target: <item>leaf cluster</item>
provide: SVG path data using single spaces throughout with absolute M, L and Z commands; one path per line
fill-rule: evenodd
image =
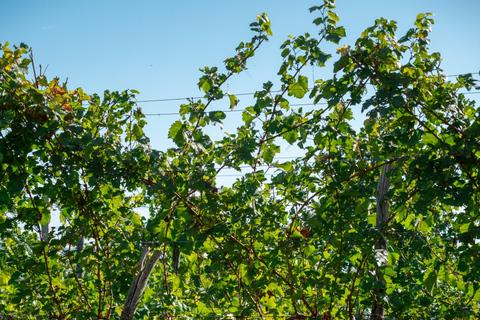
M 0 270 L 0 313 L 24 318 L 47 317 L 84 319 L 117 317 L 121 311 L 143 247 L 155 247 L 161 254 L 137 311 L 137 318 L 165 319 L 188 318 L 248 319 L 253 318 L 320 319 L 377 317 L 375 306 L 381 305 L 388 319 L 442 318 L 475 319 L 480 301 L 479 220 L 480 110 L 463 92 L 477 87 L 477 80 L 470 74 L 449 82 L 440 70 L 441 54 L 428 51 L 428 36 L 433 20 L 431 14 L 418 14 L 413 27 L 397 40 L 396 23 L 382 18 L 366 29 L 352 46 L 340 45 L 335 56 L 320 49 L 325 42 L 339 44 L 346 34 L 335 12 L 334 0 L 309 9 L 321 15 L 313 21 L 320 30 L 316 38 L 308 34 L 288 38 L 279 50 L 283 61 L 278 72 L 281 90 L 275 92 L 270 81 L 254 94 L 255 102 L 243 111 L 241 125 L 217 139 L 207 134 L 209 125 L 221 125 L 227 114 L 206 109 L 216 101 L 226 99 L 232 109 L 241 103 L 234 95 L 223 93 L 226 80 L 246 69 L 246 63 L 272 33 L 270 19 L 263 13 L 251 26 L 255 34 L 250 42 L 239 44 L 234 57 L 224 60 L 225 74 L 216 67 L 204 67 L 198 86 L 205 94 L 204 99 L 180 105 L 180 116 L 167 133 L 176 146 L 166 151 L 151 150 L 142 128 L 147 124 L 135 101 L 135 91 L 105 92 L 104 97 L 86 95 L 81 89 L 70 91 L 58 79 L 48 80 L 42 73 L 29 82 L 25 75 L 33 59 L 24 58 L 30 49 L 2 47 L 0 97 Z M 301 71 L 308 65 L 324 67 L 333 59 L 333 77 L 312 82 Z M 391 186 L 382 203 L 377 200 L 381 171 L 388 166 L 387 178 Z M 302 156 L 283 162 L 277 157 L 288 144 L 302 149 Z M 41 226 L 48 223 L 53 212 L 58 212 L 62 225 L 43 237 Z M 217 179 L 225 170 L 236 170 L 240 176 L 230 185 L 220 185 Z M 315 108 L 294 110 L 289 103 L 295 99 L 310 99 Z M 377 208 L 388 203 L 389 213 L 385 221 L 377 219 Z M 359 130 L 354 129 L 354 116 L 363 111 L 365 120 Z M 150 211 L 148 219 L 140 217 L 135 209 L 146 205 Z M 82 237 L 88 240 L 84 250 L 74 250 Z M 85 275 L 79 278 L 77 265 Z

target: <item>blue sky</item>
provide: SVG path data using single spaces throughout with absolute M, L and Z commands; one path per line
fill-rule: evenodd
M 317 16 L 309 13 L 308 8 L 314 5 L 320 5 L 322 1 L 249 0 L 239 1 L 206 0 L 202 1 L 180 0 L 175 1 L 143 0 L 136 1 L 112 0 L 57 1 L 3 0 L 0 6 L 0 42 L 9 41 L 12 45 L 24 42 L 33 48 L 36 65 L 48 66 L 47 77 L 58 76 L 63 81 L 68 78 L 69 88 L 82 87 L 87 93 L 101 93 L 104 89 L 114 90 L 135 89 L 140 92 L 139 100 L 163 99 L 201 96 L 197 86 L 200 66 L 221 66 L 224 59 L 231 56 L 239 42 L 249 40 L 252 36 L 249 25 L 258 13 L 266 12 L 271 19 L 274 36 L 251 61 L 247 72 L 229 81 L 229 92 L 234 93 L 253 92 L 261 88 L 263 82 L 271 80 L 278 85 L 276 74 L 281 60 L 279 47 L 289 34 L 298 35 L 308 31 L 314 36 L 318 31 L 311 21 Z M 346 27 L 348 37 L 342 44 L 352 44 L 364 29 L 372 24 L 376 18 L 383 17 L 397 21 L 399 38 L 412 25 L 417 14 L 423 12 L 435 13 L 435 22 L 431 36 L 431 50 L 442 53 L 445 75 L 480 71 L 480 23 L 478 19 L 480 0 L 451 1 L 441 0 L 338 0 L 337 7 L 340 23 Z M 155 148 L 164 149 L 171 145 L 166 135 L 169 126 L 178 117 L 169 116 L 149 116 L 147 131 Z M 145 113 L 175 113 L 182 101 L 140 103 Z M 303 73 L 310 78 L 329 78 L 331 68 L 317 69 L 310 68 Z M 241 95 L 239 108 L 246 108 L 252 100 Z M 217 103 L 213 108 L 226 110 L 229 106 L 226 101 Z M 233 125 L 241 112 L 229 114 Z

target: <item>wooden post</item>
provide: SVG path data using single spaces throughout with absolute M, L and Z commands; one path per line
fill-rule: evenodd
M 46 224 L 41 226 L 41 232 L 40 239 L 44 241 L 48 242 L 49 238 L 50 224 L 50 219 Z M 51 206 L 49 197 L 45 196 L 44 197 L 45 201 L 47 205 L 47 207 L 51 209 Z
M 49 238 L 50 225 L 50 221 L 43 225 L 41 227 L 41 240 L 48 242 Z
M 81 236 L 76 247 L 77 255 L 80 255 L 82 252 L 84 248 L 84 242 L 85 238 L 82 236 Z M 79 279 L 83 278 L 84 274 L 80 263 L 77 263 L 76 270 L 77 274 L 77 278 Z
M 148 279 L 152 272 L 154 267 L 161 255 L 161 250 L 155 250 L 150 258 L 147 263 L 147 259 L 150 251 L 150 246 L 146 245 L 140 257 L 139 266 L 137 270 L 137 274 L 133 280 L 128 294 L 125 303 L 120 319 L 121 320 L 132 320 L 135 315 L 136 309 L 146 287 Z

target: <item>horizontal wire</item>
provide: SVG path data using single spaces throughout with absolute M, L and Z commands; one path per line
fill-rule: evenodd
M 206 98 L 203 96 L 189 96 L 191 97 L 175 98 L 154 99 L 143 100 L 139 100 L 136 102 L 141 103 L 164 102 L 173 101 L 178 101 L 192 99 L 201 99 Z M 466 75 L 470 74 L 471 75 L 478 73 L 476 72 L 469 72 L 471 73 L 458 74 L 446 75 L 446 77 L 453 77 Z M 230 94 L 234 96 L 239 96 L 252 95 L 256 93 L 257 92 L 247 92 L 249 93 L 246 93 Z M 279 90 L 275 91 L 270 91 L 273 93 L 278 93 L 282 91 L 283 90 Z M 411 78 L 411 80 L 415 80 L 417 78 Z M 309 88 L 310 91 L 313 88 Z
M 305 103 L 291 104 L 287 105 L 290 107 L 307 106 L 323 105 L 327 105 L 329 103 L 327 102 L 322 102 L 318 103 Z M 144 113 L 145 116 L 177 116 L 181 113 L 179 112 L 172 112 L 168 113 Z M 207 111 L 210 112 L 222 112 L 227 113 L 242 112 L 247 110 L 245 109 L 233 109 L 231 110 L 217 110 Z M 465 95 L 476 94 L 480 94 L 480 91 L 477 91 L 473 92 L 469 92 L 461 93 Z M 143 101 L 138 101 L 136 102 L 140 103 Z M 365 103 L 365 100 L 360 101 Z M 196 112 L 190 112 L 190 114 L 194 113 Z M 182 99 L 184 98 L 180 98 L 178 99 Z M 205 113 L 207 112 L 206 110 Z
M 159 102 L 178 101 L 192 99 L 201 99 L 206 98 L 203 96 L 191 96 L 193 97 L 181 98 L 174 98 L 156 99 L 142 100 L 136 101 L 139 103 L 146 103 Z M 256 93 L 239 93 L 237 94 L 233 94 L 231 95 L 237 96 L 252 95 Z M 279 91 L 271 91 L 274 92 L 281 92 Z
M 174 112 L 172 113 L 144 113 L 145 116 L 163 116 L 178 115 L 181 113 L 179 112 Z M 290 104 L 288 105 L 291 107 L 304 106 L 323 105 L 327 105 L 328 103 L 327 102 L 314 104 L 312 103 Z M 210 112 L 222 112 L 226 113 L 241 112 L 246 111 L 246 109 L 234 109 L 232 110 L 217 110 L 207 111 Z M 197 113 L 195 112 L 190 112 L 190 114 L 192 114 Z M 196 112 L 198 113 L 200 113 L 200 112 Z M 207 112 L 206 110 L 205 113 Z
M 177 115 L 177 116 L 181 113 L 179 112 L 173 112 L 169 113 L 144 113 L 145 116 L 172 116 Z M 321 102 L 321 103 L 314 104 L 314 103 L 289 104 L 290 107 L 307 106 L 323 105 L 327 105 L 329 103 L 325 102 Z M 241 112 L 246 111 L 246 109 L 234 109 L 232 110 L 217 110 L 207 111 L 210 112 L 222 112 L 226 113 Z M 462 94 L 480 94 L 480 91 L 476 92 L 468 92 Z M 365 103 L 365 100 L 360 101 Z M 196 113 L 194 112 L 189 112 L 192 113 Z M 206 110 L 205 113 L 207 112 Z
M 181 100 L 192 99 L 196 99 L 194 98 L 175 98 L 171 99 L 167 99 L 149 100 L 140 100 L 136 102 L 138 103 L 161 102 L 170 101 Z M 289 104 L 289 106 L 313 105 L 328 104 L 326 103 L 316 103 L 318 104 L 310 103 L 305 103 L 303 104 Z M 473 92 L 463 92 L 462 94 L 466 95 L 479 94 L 480 94 L 480 91 L 475 91 Z M 244 94 L 237 94 L 234 96 L 243 95 L 250 95 L 255 93 L 246 93 Z M 178 112 L 177 113 L 161 114 L 158 115 L 172 115 L 179 114 Z M 231 110 L 227 110 L 223 112 L 236 112 Z M 196 97 L 200 99 L 204 97 Z M 150 115 L 157 115 L 155 114 L 147 114 Z

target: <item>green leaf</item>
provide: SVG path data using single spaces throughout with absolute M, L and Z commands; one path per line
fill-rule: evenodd
M 308 91 L 308 78 L 300 75 L 298 78 L 298 81 L 294 82 L 293 84 L 289 86 L 289 95 L 292 95 L 297 98 L 303 98 Z
M 431 133 L 427 133 L 422 136 L 422 142 L 425 144 L 437 145 L 439 142 L 437 138 L 432 134 Z
M 430 295 L 433 295 L 433 291 L 435 288 L 437 284 L 438 278 L 436 271 L 430 271 L 429 273 L 428 271 L 424 279 L 423 285 L 426 286 L 427 292 L 429 292 Z
M 203 90 L 206 94 L 212 87 L 212 83 L 210 79 L 205 77 L 202 77 L 199 82 L 198 84 L 199 88 Z
M 419 222 L 419 230 L 422 232 L 429 232 L 432 228 L 434 224 L 434 221 L 433 216 L 429 216 L 424 219 L 424 220 Z
M 282 135 L 285 140 L 290 144 L 292 145 L 294 143 L 298 140 L 298 132 L 295 130 L 292 130 L 288 131 Z
M 19 284 L 25 281 L 25 274 L 20 271 L 15 271 L 11 276 L 8 283 L 11 284 L 16 285 L 14 284 Z
M 374 226 L 376 226 L 376 214 L 375 212 L 373 213 L 372 214 L 368 216 L 367 221 L 370 224 Z
M 27 92 L 36 104 L 43 104 L 45 101 L 44 92 L 40 91 L 36 89 L 31 88 L 27 90 Z
M 177 134 L 182 128 L 183 127 L 183 123 L 179 120 L 176 120 L 171 126 L 168 133 L 168 137 L 170 138 L 174 138 Z
M 132 128 L 132 132 L 136 140 L 137 140 L 141 139 L 143 135 L 143 131 L 141 127 L 136 123 L 134 123 Z
M 186 127 L 180 120 L 176 120 L 172 125 L 169 130 L 168 135 L 169 138 L 173 139 L 173 140 L 178 146 L 183 145 L 186 141 Z
M 209 111 L 208 117 L 212 123 L 212 124 L 216 125 L 217 124 L 221 126 L 222 128 L 223 124 L 221 120 L 225 119 L 226 117 L 225 113 L 221 111 L 211 111 L 210 113 Z
M 267 145 L 264 149 L 264 151 L 262 155 L 262 158 L 268 163 L 272 163 L 275 155 L 280 151 L 280 147 L 275 145 Z
M 280 168 L 285 171 L 287 172 L 291 170 L 292 166 L 293 166 L 291 162 L 288 162 L 281 164 L 282 163 L 276 164 L 276 167 Z
M 262 303 L 263 306 L 264 304 L 267 308 L 271 309 L 275 309 L 276 307 L 275 298 L 274 296 L 270 296 L 267 294 L 260 300 Z
M 247 126 L 250 125 L 250 124 L 256 117 L 245 111 L 242 114 L 242 119 Z
M 46 225 L 50 222 L 51 218 L 51 215 L 50 210 L 46 209 L 45 210 L 41 210 L 41 216 L 40 225 L 42 226 Z
M 157 226 L 156 224 L 153 228 L 153 232 L 160 240 L 171 239 L 170 234 L 172 233 L 168 232 L 168 223 L 163 220 L 159 220 Z
M 324 19 L 323 17 L 319 17 L 315 19 L 314 19 L 312 23 L 318 26 L 323 23 L 324 23 Z
M 461 225 L 459 229 L 461 233 L 465 233 L 469 231 L 470 225 L 472 223 L 468 223 Z

